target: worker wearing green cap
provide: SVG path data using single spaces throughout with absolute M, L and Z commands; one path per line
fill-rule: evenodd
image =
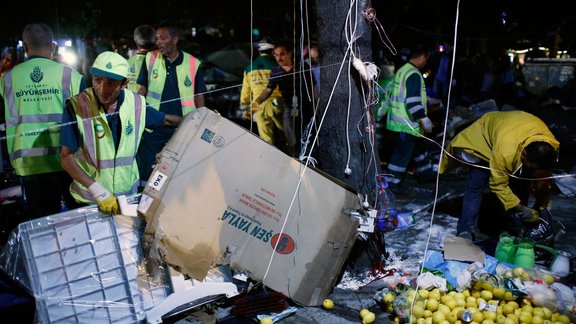
M 130 195 L 136 193 L 139 183 L 139 175 L 135 157 L 144 128 L 157 128 L 162 126 L 177 127 L 182 117 L 165 114 L 147 106 L 144 97 L 127 89 L 128 61 L 120 55 L 114 52 L 107 51 L 99 54 L 90 70 L 92 77 L 92 87 L 69 99 L 66 103 L 61 140 L 61 165 L 73 179 L 70 189 L 72 196 L 79 202 L 87 204 L 97 204 L 101 212 L 109 214 L 120 213 L 116 195 Z

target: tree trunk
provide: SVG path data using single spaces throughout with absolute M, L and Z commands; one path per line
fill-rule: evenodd
M 317 117 L 317 123 L 320 127 L 317 144 L 312 153 L 318 162 L 318 168 L 349 185 L 359 193 L 366 197 L 372 205 L 375 194 L 375 175 L 380 172 L 380 160 L 378 154 L 378 146 L 375 140 L 373 107 L 369 104 L 374 98 L 366 97 L 375 89 L 370 89 L 372 81 L 368 82 L 362 79 L 357 71 L 350 63 L 352 59 L 350 50 L 354 50 L 354 55 L 364 62 L 371 62 L 371 26 L 362 16 L 362 11 L 370 5 L 368 0 L 355 1 L 329 0 L 315 0 L 320 50 L 323 55 L 322 60 L 320 100 Z M 349 10 L 351 12 L 348 27 L 346 23 Z M 322 122 L 323 111 L 327 112 Z

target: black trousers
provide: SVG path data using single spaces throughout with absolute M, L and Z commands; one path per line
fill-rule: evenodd
M 58 172 L 47 173 L 25 176 L 21 177 L 24 195 L 31 219 L 56 214 L 62 212 L 62 207 L 61 202 L 64 202 L 66 209 L 73 209 L 81 206 L 71 195 L 69 189 L 72 179 L 67 172 L 62 171 Z

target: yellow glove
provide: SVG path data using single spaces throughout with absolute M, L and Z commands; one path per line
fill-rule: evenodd
M 242 115 L 242 119 L 247 120 L 251 120 L 252 118 L 252 114 L 250 110 L 246 110 Z
M 540 217 L 539 212 L 533 208 L 529 208 L 525 206 L 521 205 L 519 215 L 522 222 L 529 223 L 534 223 L 539 221 Z
M 99 183 L 95 181 L 88 189 L 94 197 L 101 212 L 107 214 L 119 214 L 119 205 L 116 197 Z

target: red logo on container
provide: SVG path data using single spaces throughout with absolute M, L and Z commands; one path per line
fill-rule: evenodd
M 282 234 L 281 238 L 279 240 L 280 234 L 277 234 L 273 236 L 271 240 L 271 244 L 272 248 L 276 247 L 276 251 L 277 253 L 282 254 L 289 254 L 293 252 L 295 248 L 295 243 L 293 239 L 288 235 L 286 234 Z M 278 245 L 276 246 L 276 245 L 278 241 Z

